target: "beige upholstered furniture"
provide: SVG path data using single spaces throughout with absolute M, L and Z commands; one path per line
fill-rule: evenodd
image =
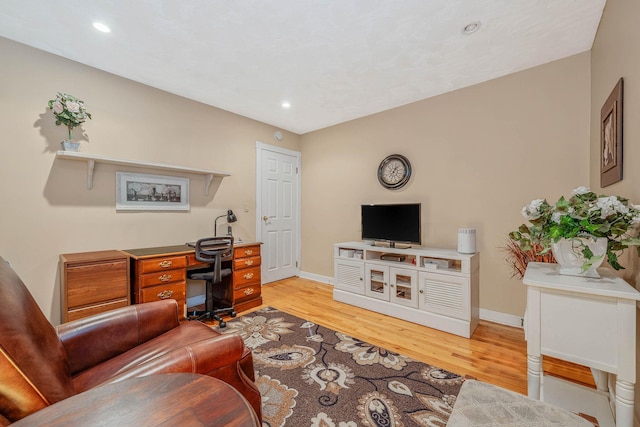
M 505 426 L 550 427 L 556 426 L 569 427 L 595 427 L 592 423 L 581 417 L 563 409 L 487 383 L 473 380 L 466 380 L 461 389 L 446 427 L 470 427 L 474 426 L 493 427 Z

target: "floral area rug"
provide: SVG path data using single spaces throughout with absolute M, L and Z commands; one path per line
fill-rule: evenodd
M 228 322 L 226 328 L 218 330 L 223 334 L 241 334 L 247 346 L 252 349 L 256 374 L 256 383 L 262 395 L 263 405 L 263 427 L 291 426 L 344 427 L 369 426 L 373 427 L 426 426 L 445 426 L 463 382 L 463 377 L 386 350 L 281 311 L 268 307 Z

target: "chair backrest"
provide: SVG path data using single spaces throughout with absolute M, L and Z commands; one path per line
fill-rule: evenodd
M 14 422 L 44 407 L 71 396 L 75 394 L 66 353 L 53 327 L 44 315 L 25 285 L 6 261 L 0 256 L 0 293 L 2 300 L 0 307 L 0 415 L 9 421 Z
M 195 257 L 198 261 L 213 264 L 218 257 L 223 261 L 232 259 L 233 255 L 233 249 L 234 237 L 209 237 L 197 240 L 195 244 Z
M 197 240 L 195 246 L 195 257 L 197 261 L 208 263 L 212 266 L 212 271 L 213 273 L 212 280 L 215 284 L 221 282 L 222 270 L 221 265 L 222 261 L 227 261 L 233 259 L 233 248 L 234 238 L 229 236 L 225 237 L 210 237 Z

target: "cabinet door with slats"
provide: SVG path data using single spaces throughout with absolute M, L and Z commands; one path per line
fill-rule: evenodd
M 345 260 L 335 260 L 334 266 L 335 288 L 359 294 L 363 296 L 365 292 L 364 273 L 364 263 Z
M 464 277 L 426 272 L 419 273 L 419 308 L 431 312 L 457 318 L 463 320 L 470 320 L 470 310 L 469 279 Z

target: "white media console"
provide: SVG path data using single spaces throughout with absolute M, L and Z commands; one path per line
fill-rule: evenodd
M 363 242 L 345 242 L 334 244 L 334 300 L 353 305 L 465 337 L 470 338 L 479 322 L 479 254 L 462 254 L 453 250 L 418 247 L 406 249 L 374 246 Z

